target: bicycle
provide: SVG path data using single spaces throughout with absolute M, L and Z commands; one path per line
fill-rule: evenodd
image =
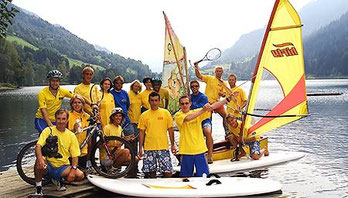
M 84 141 L 81 143 L 80 148 L 81 149 L 87 144 L 94 134 L 98 135 L 99 139 L 92 147 L 90 158 L 91 163 L 94 170 L 99 174 L 105 177 L 110 178 L 119 178 L 124 176 L 131 170 L 135 167 L 135 161 L 136 155 L 132 146 L 128 141 L 122 138 L 117 136 L 113 136 L 105 137 L 103 133 L 99 128 L 97 123 L 97 119 L 94 115 L 88 119 L 89 122 L 89 126 L 82 129 L 81 131 L 87 131 L 87 135 Z M 34 167 L 36 158 L 35 155 L 35 147 L 38 140 L 34 140 L 24 146 L 19 153 L 17 157 L 16 167 L 18 173 L 23 180 L 31 185 L 35 185 Z M 112 161 L 115 156 L 115 154 L 118 149 L 126 149 L 130 150 L 131 158 L 130 162 L 125 163 L 118 167 L 114 167 Z M 108 148 L 107 143 L 109 141 L 114 141 L 116 140 L 119 144 L 111 150 Z M 101 160 L 99 154 L 102 149 L 105 149 L 107 156 L 104 160 Z M 42 179 L 43 186 L 52 182 L 49 179 Z M 97 109 L 94 109 L 92 114 L 97 115 Z

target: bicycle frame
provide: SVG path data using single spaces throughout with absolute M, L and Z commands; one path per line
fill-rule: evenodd
M 87 130 L 88 134 L 85 139 L 81 144 L 80 147 L 80 151 L 86 145 L 95 133 L 97 133 L 98 137 L 103 140 L 103 146 L 106 152 L 109 159 L 113 159 L 113 157 L 110 153 L 109 149 L 106 143 L 103 132 L 99 129 L 96 121 L 95 118 L 91 118 L 90 122 L 90 126 L 84 128 L 80 131 L 85 131 Z M 80 133 L 82 132 L 78 132 Z M 76 132 L 75 134 L 77 134 Z

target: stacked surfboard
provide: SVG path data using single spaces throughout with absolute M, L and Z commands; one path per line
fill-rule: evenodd
M 279 182 L 267 179 L 238 177 L 225 177 L 217 178 L 213 177 L 209 178 L 200 177 L 184 178 L 168 178 L 146 179 L 126 179 L 122 178 L 118 179 L 109 179 L 104 177 L 93 175 L 89 175 L 88 180 L 96 186 L 108 191 L 129 196 L 144 197 L 228 197 L 245 196 L 265 194 L 279 192 L 281 189 L 281 185 Z

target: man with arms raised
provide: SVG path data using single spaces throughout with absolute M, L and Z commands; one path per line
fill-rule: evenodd
M 234 96 L 228 104 L 227 109 L 227 113 L 230 113 L 234 115 L 238 120 L 242 120 L 242 116 L 241 113 L 246 105 L 247 103 L 247 98 L 245 93 L 243 89 L 239 87 L 236 86 L 236 82 L 237 78 L 236 75 L 232 74 L 228 76 L 228 82 L 230 86 L 232 92 Z
M 38 99 L 39 107 L 35 116 L 35 127 L 40 134 L 46 127 L 53 127 L 55 124 L 55 112 L 61 108 L 62 102 L 64 97 L 72 98 L 73 94 L 67 89 L 60 88 L 60 81 L 63 76 L 61 72 L 57 70 L 52 70 L 47 73 L 47 78 L 49 81 L 49 86 L 41 90 L 38 95 Z
M 204 105 L 208 103 L 208 99 L 207 96 L 200 92 L 199 89 L 200 86 L 198 81 L 194 80 L 190 82 L 190 86 L 192 93 L 190 96 L 191 98 L 191 105 L 190 109 L 192 110 L 194 109 L 203 108 Z M 208 150 L 208 162 L 209 164 L 213 163 L 212 154 L 213 147 L 212 128 L 211 118 L 210 117 L 202 121 L 202 126 L 203 132 L 206 138 L 206 143 Z
M 147 174 L 152 178 L 156 178 L 156 172 L 158 171 L 162 173 L 164 177 L 171 177 L 173 169 L 170 154 L 168 149 L 169 147 L 167 133 L 168 130 L 171 144 L 171 149 L 172 153 L 176 154 L 176 149 L 174 144 L 174 140 L 173 121 L 172 117 L 168 110 L 159 108 L 160 102 L 160 97 L 158 93 L 152 92 L 149 96 L 150 109 L 141 114 L 138 127 L 139 129 L 139 157 L 142 157 L 144 149 L 143 172 Z M 159 164 L 159 167 L 156 165 Z
M 197 77 L 201 80 L 206 83 L 205 95 L 207 96 L 210 104 L 214 104 L 216 102 L 220 100 L 220 97 L 225 97 L 226 93 L 226 90 L 225 90 L 223 85 L 221 84 L 224 83 L 226 88 L 227 87 L 227 83 L 222 80 L 223 69 L 220 65 L 215 68 L 215 76 L 205 75 L 201 75 L 201 74 L 198 68 L 198 63 L 194 64 L 195 69 L 195 73 Z M 222 106 L 221 106 L 213 111 L 217 113 L 223 118 L 223 125 L 226 132 L 227 130 L 227 126 L 225 121 L 226 113 L 225 108 Z
M 212 105 L 208 103 L 201 108 L 193 110 L 190 110 L 191 103 L 190 98 L 191 97 L 183 95 L 179 100 L 181 111 L 175 114 L 175 121 L 177 125 L 180 132 L 179 148 L 179 152 L 181 155 L 181 164 L 180 177 L 189 177 L 193 176 L 194 166 L 196 169 L 196 176 L 201 177 L 204 173 L 209 175 L 209 170 L 206 158 L 204 153 L 208 150 L 207 149 L 204 139 L 201 125 L 202 121 L 210 117 L 211 113 L 209 111 L 220 107 L 230 101 L 230 97 L 223 100 L 216 102 Z
M 35 175 L 36 186 L 36 190 L 35 194 L 42 195 L 42 177 L 47 174 L 56 183 L 58 191 L 63 191 L 67 189 L 61 184 L 62 178 L 67 178 L 67 181 L 82 180 L 84 176 L 83 172 L 77 169 L 78 162 L 78 158 L 80 155 L 80 151 L 78 141 L 74 133 L 66 128 L 68 120 L 68 112 L 65 110 L 58 110 L 55 115 L 56 126 L 50 127 L 45 128 L 42 132 L 36 145 L 35 151 L 36 157 L 36 161 L 34 169 Z M 69 161 L 70 156 L 72 160 L 71 166 Z M 43 154 L 47 156 L 45 160 Z M 46 149 L 47 146 L 50 149 Z

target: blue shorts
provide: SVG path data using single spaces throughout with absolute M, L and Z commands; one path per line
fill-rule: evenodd
M 256 154 L 260 154 L 260 142 L 258 141 L 254 141 L 256 142 L 248 143 L 246 144 L 249 145 L 250 151 L 250 155 Z
M 64 170 L 69 167 L 68 165 L 64 165 L 60 167 L 54 168 L 49 162 L 48 164 L 48 173 L 49 177 L 54 179 L 58 181 L 61 181 L 62 179 L 62 177 L 61 177 Z
M 35 118 L 34 122 L 35 126 L 35 129 L 39 130 L 38 131 L 40 135 L 44 129 L 48 127 L 48 125 L 44 119 L 39 118 Z M 51 123 L 54 125 L 56 125 L 56 123 L 54 122 Z
M 212 123 L 210 118 L 207 119 L 202 121 L 201 125 L 203 130 L 207 128 L 211 130 L 212 130 Z
M 170 155 L 169 150 L 150 150 L 146 151 L 145 149 L 144 153 L 143 166 L 142 171 L 145 173 L 153 172 L 157 172 L 158 171 L 162 173 L 165 172 L 173 172 L 173 169 Z M 159 164 L 159 168 L 158 166 Z
M 129 123 L 125 125 L 121 128 L 123 128 L 123 132 L 125 136 L 132 135 L 133 133 L 136 137 L 138 133 L 136 132 L 138 132 L 137 128 L 134 127 L 133 123 Z
M 209 173 L 209 169 L 207 161 L 204 153 L 200 154 L 194 155 L 182 155 L 181 158 L 181 164 L 180 177 L 191 177 L 193 176 L 194 166 L 196 169 L 196 176 L 198 177 L 202 177 L 204 173 L 208 175 Z

